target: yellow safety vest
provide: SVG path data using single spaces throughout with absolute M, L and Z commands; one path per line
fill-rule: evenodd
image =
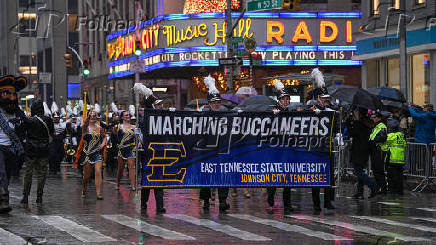
M 388 134 L 386 143 L 389 149 L 390 155 L 390 157 L 389 162 L 392 163 L 404 165 L 405 163 L 405 154 L 406 142 L 404 138 L 404 134 L 401 132 L 397 132 L 393 133 Z
M 378 133 L 383 129 L 385 129 L 387 132 L 387 128 L 386 126 L 383 122 L 379 122 L 381 123 L 378 123 L 374 129 L 373 129 L 369 139 L 371 141 L 373 141 Z M 384 143 L 377 143 L 376 145 L 380 146 L 382 151 L 388 151 L 388 146 L 387 148 L 386 142 Z

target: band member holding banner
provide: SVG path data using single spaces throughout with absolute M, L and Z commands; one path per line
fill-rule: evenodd
M 135 83 L 133 90 L 137 94 L 138 94 L 143 98 L 140 98 L 141 104 L 146 109 L 162 109 L 162 104 L 163 100 L 158 99 L 153 93 L 151 89 L 140 83 Z M 164 193 L 162 188 L 154 188 L 154 193 L 156 204 L 156 211 L 159 213 L 165 213 L 166 211 L 163 200 Z M 150 188 L 142 188 L 141 193 L 141 205 L 142 209 L 147 209 L 147 203 L 149 199 L 150 193 Z
M 221 98 L 220 94 L 215 85 L 215 79 L 209 75 L 209 76 L 204 78 L 205 83 L 208 88 L 208 93 L 207 97 L 211 111 L 222 111 L 223 109 L 221 106 Z M 231 207 L 227 202 L 227 199 L 229 191 L 229 187 L 219 187 L 218 190 L 219 203 L 219 208 L 221 211 L 225 211 Z M 211 188 L 200 188 L 200 199 L 203 200 L 203 208 L 207 210 L 209 209 L 210 203 L 209 199 L 211 198 Z
M 316 68 L 312 72 L 312 76 L 315 80 L 315 84 L 314 89 L 312 94 L 315 101 L 316 99 L 316 104 L 311 108 L 315 113 L 319 113 L 322 111 L 335 111 L 330 108 L 330 96 L 325 86 L 323 74 Z M 328 210 L 336 209 L 331 202 L 334 196 L 334 190 L 330 187 L 324 187 L 324 207 Z M 319 212 L 321 211 L 320 200 L 320 188 L 312 188 L 312 195 L 313 205 L 314 211 Z M 332 159 L 330 170 L 334 169 L 333 165 L 334 161 Z M 333 178 L 332 172 L 330 172 L 330 177 Z M 335 183 L 332 179 L 330 183 Z
M 82 198 L 86 197 L 87 184 L 91 176 L 92 168 L 94 165 L 95 179 L 96 190 L 97 196 L 97 200 L 104 200 L 101 192 L 102 176 L 102 163 L 103 159 L 102 154 L 102 150 L 106 144 L 106 140 L 105 133 L 104 129 L 97 124 L 97 114 L 95 110 L 91 109 L 88 114 L 82 130 L 83 138 L 83 152 L 84 156 L 83 167 L 83 179 L 82 194 Z
M 121 111 L 122 124 L 116 126 L 119 141 L 118 163 L 117 180 L 116 189 L 118 190 L 120 186 L 120 181 L 122 177 L 124 169 L 125 164 L 127 161 L 128 165 L 131 190 L 134 191 L 136 190 L 135 181 L 135 171 L 134 167 L 136 155 L 135 157 L 135 146 L 136 148 L 135 139 L 135 131 L 134 133 L 135 126 L 130 124 L 131 117 L 129 111 Z
M 282 111 L 287 111 L 290 103 L 290 95 L 287 91 L 284 86 L 280 81 L 276 81 L 274 85 L 277 90 L 277 97 L 278 101 L 276 105 L 274 106 L 273 111 L 277 112 Z M 287 213 L 292 212 L 293 210 L 291 203 L 291 188 L 287 187 L 283 188 L 283 200 L 284 212 Z M 267 190 L 268 196 L 267 201 L 270 207 L 274 207 L 274 199 L 276 191 L 276 187 L 268 187 Z

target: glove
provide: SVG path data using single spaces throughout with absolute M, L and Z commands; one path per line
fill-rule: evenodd
M 171 108 L 168 108 L 170 112 L 175 112 L 176 110 L 177 109 L 173 107 L 169 107 Z
M 315 114 L 317 114 L 317 115 L 321 113 L 321 110 L 317 109 L 314 110 Z
M 277 115 L 280 111 L 276 109 L 273 109 L 274 116 L 275 115 Z

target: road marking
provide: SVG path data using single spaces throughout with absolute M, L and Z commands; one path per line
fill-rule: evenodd
M 275 220 L 259 218 L 254 216 L 241 214 L 228 214 L 228 216 L 257 223 L 263 224 L 264 225 L 271 226 L 278 229 L 291 232 L 295 232 L 300 233 L 305 235 L 319 238 L 323 240 L 352 240 L 352 239 L 331 234 L 318 231 L 314 231 L 300 226 L 294 225 L 289 224 L 281 222 Z
M 15 235 L 12 233 L 0 228 L 0 240 L 1 240 L 0 244 L 5 245 L 12 245 L 23 244 L 27 244 L 26 239 L 25 241 L 22 237 Z
M 409 224 L 405 223 L 401 223 L 399 222 L 386 219 L 379 218 L 366 216 L 350 216 L 352 217 L 360 219 L 368 220 L 372 221 L 386 224 L 394 226 L 400 226 L 408 228 L 410 228 L 423 231 L 436 233 L 436 228 L 429 227 L 418 225 Z
M 392 206 L 399 206 L 400 204 L 400 203 L 386 202 L 377 202 L 380 204 Z
M 436 209 L 428 208 L 417 208 L 417 209 L 431 212 L 436 212 Z
M 41 220 L 45 223 L 54 227 L 55 228 L 65 232 L 71 235 L 77 239 L 83 242 L 110 242 L 117 241 L 116 239 L 106 236 L 85 226 L 76 223 L 68 219 L 66 219 L 60 216 L 33 216 L 33 217 Z
M 107 219 L 125 226 L 129 227 L 138 231 L 146 233 L 150 235 L 160 237 L 169 240 L 196 240 L 195 238 L 178 232 L 173 231 L 154 225 L 149 224 L 139 219 L 132 218 L 124 215 L 102 215 L 103 218 Z
M 354 225 L 340 221 L 335 220 L 328 218 L 322 218 L 310 216 L 300 215 L 286 215 L 289 217 L 300 220 L 306 220 L 315 222 L 328 225 L 341 227 L 347 229 L 354 231 L 368 234 L 377 236 L 392 237 L 398 240 L 407 242 L 424 241 L 429 241 L 429 239 L 418 237 L 403 236 L 403 235 L 390 232 L 381 230 L 375 229 L 371 227 L 360 225 Z
M 269 241 L 272 239 L 262 236 L 258 235 L 232 227 L 232 226 L 220 224 L 210 220 L 206 219 L 200 219 L 185 215 L 181 214 L 166 214 L 165 217 L 177 219 L 200 226 L 206 227 L 215 231 L 221 232 L 231 236 L 239 238 L 243 240 L 254 241 Z
M 436 219 L 432 218 L 415 217 L 409 217 L 412 219 L 417 220 L 421 220 L 431 222 L 436 223 Z

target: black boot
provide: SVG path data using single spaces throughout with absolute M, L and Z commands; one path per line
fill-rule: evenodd
M 25 204 L 29 203 L 28 202 L 28 195 L 23 195 L 23 197 L 20 203 Z
M 0 214 L 5 214 L 9 213 L 12 209 L 9 205 L 9 193 L 6 189 L 2 188 L 0 188 Z
M 354 199 L 364 199 L 363 193 L 355 193 L 353 196 Z
M 221 211 L 225 211 L 230 208 L 230 205 L 229 204 L 225 202 L 221 202 L 219 205 L 220 212 Z
M 327 210 L 332 210 L 336 208 L 331 204 L 333 203 L 330 202 L 328 202 L 324 204 L 324 208 L 329 209 Z
M 38 195 L 36 201 L 36 203 L 42 203 L 42 196 Z

